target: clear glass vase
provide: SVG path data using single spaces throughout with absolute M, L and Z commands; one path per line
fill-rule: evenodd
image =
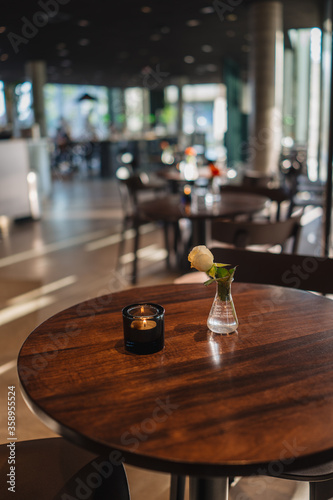
M 208 327 L 212 332 L 220 334 L 228 334 L 234 332 L 238 326 L 238 321 L 231 292 L 231 284 L 233 280 L 216 280 L 216 294 L 208 317 L 207 324 Z

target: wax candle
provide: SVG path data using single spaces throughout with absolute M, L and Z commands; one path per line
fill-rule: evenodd
M 156 323 L 155 321 L 144 318 L 141 320 L 134 320 L 131 324 L 131 328 L 137 329 L 140 330 L 149 330 L 156 327 Z
M 123 317 L 124 337 L 125 349 L 129 352 L 137 354 L 148 354 L 157 352 L 164 347 L 164 311 L 163 307 L 157 304 L 143 303 L 145 304 L 134 304 L 126 306 L 122 311 Z

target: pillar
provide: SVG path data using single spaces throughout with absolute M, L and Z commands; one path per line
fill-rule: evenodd
M 142 89 L 143 93 L 142 97 L 143 101 L 143 132 L 147 132 L 151 129 L 150 122 L 150 114 L 151 110 L 150 99 L 150 91 L 146 88 Z
M 251 169 L 265 175 L 274 174 L 278 172 L 282 132 L 283 70 L 283 15 L 282 4 L 277 1 L 256 1 L 250 4 L 250 30 L 252 37 L 252 49 L 250 53 L 250 81 L 253 106 L 250 118 L 249 143 L 249 163 Z
M 40 133 L 41 137 L 47 137 L 47 132 L 44 101 L 43 88 L 46 82 L 46 65 L 45 61 L 31 61 L 26 64 L 26 76 L 28 80 L 32 83 L 33 103 L 34 114 L 35 118 L 35 122 L 39 125 L 40 129 Z
M 184 149 L 187 145 L 186 138 L 183 129 L 183 117 L 184 109 L 183 90 L 183 86 L 188 83 L 188 79 L 184 77 L 179 78 L 177 83 L 178 91 L 178 98 L 177 121 L 177 131 L 178 143 L 180 150 Z

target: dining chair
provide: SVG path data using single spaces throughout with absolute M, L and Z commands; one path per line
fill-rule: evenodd
M 142 213 L 140 209 L 140 195 L 145 194 L 156 196 L 160 191 L 165 189 L 165 184 L 158 182 L 150 182 L 148 174 L 143 173 L 139 174 L 133 174 L 126 176 L 117 176 L 121 202 L 123 211 L 123 217 L 121 233 L 121 238 L 118 253 L 118 265 L 124 252 L 127 230 L 132 229 L 134 233 L 133 253 L 134 255 L 131 278 L 132 284 L 136 284 L 137 280 L 138 256 L 140 233 L 140 227 L 151 222 Z M 168 224 L 162 221 L 163 226 L 167 266 L 169 267 L 170 263 L 169 258 L 169 241 Z
M 233 245 L 239 248 L 244 248 L 253 245 L 263 245 L 268 246 L 280 245 L 282 250 L 284 250 L 288 241 L 292 240 L 292 253 L 296 253 L 299 240 L 301 225 L 301 216 L 294 216 L 284 221 L 270 222 L 272 221 L 241 221 L 218 219 L 212 221 L 211 228 L 211 240 L 224 243 Z
M 243 176 L 242 181 L 244 185 L 256 187 L 266 187 L 271 183 L 274 181 L 274 176 L 272 175 L 262 173 L 257 171 L 252 170 L 248 170 L 243 173 Z
M 88 500 L 108 500 L 113 497 L 119 500 L 130 500 L 129 490 L 125 470 L 116 455 L 112 456 L 100 457 L 81 448 L 60 437 L 23 441 L 18 441 L 13 445 L 9 446 L 10 442 L 0 445 L 0 491 L 2 500 L 13 498 L 17 500 L 61 500 L 77 498 L 84 498 Z M 14 488 L 15 492 L 7 488 Z M 10 469 L 11 465 L 15 469 Z
M 291 194 L 287 187 L 273 187 L 273 188 L 265 186 L 255 186 L 243 184 L 239 185 L 226 184 L 219 187 L 221 194 L 226 193 L 239 193 L 259 195 L 267 197 L 272 202 L 269 210 L 268 217 L 266 217 L 273 221 L 277 221 L 281 220 L 281 209 L 282 203 L 286 205 L 286 213 L 293 213 L 290 209 L 291 199 Z
M 239 266 L 235 275 L 235 282 L 254 283 L 289 287 L 326 294 L 333 294 L 333 283 L 331 278 L 333 274 L 333 258 L 290 254 L 279 254 L 253 251 L 245 249 L 216 247 L 210 248 L 216 262 L 224 262 Z M 282 479 L 298 481 L 304 481 L 309 483 L 309 500 L 329 500 L 333 498 L 333 461 L 317 466 L 296 469 L 291 472 L 283 472 L 277 476 Z M 175 476 L 171 477 L 170 500 L 184 500 L 185 476 Z M 203 283 L 207 278 L 206 274 L 195 271 L 176 278 L 175 283 L 193 283 L 198 282 Z M 258 268 L 260 272 L 253 272 Z

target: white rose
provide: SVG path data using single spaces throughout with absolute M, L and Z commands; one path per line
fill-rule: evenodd
M 214 262 L 214 257 L 208 248 L 204 245 L 200 245 L 195 247 L 194 247 L 188 256 L 188 260 L 191 262 L 191 267 L 196 269 L 202 272 L 208 272 L 211 267 L 213 266 Z

